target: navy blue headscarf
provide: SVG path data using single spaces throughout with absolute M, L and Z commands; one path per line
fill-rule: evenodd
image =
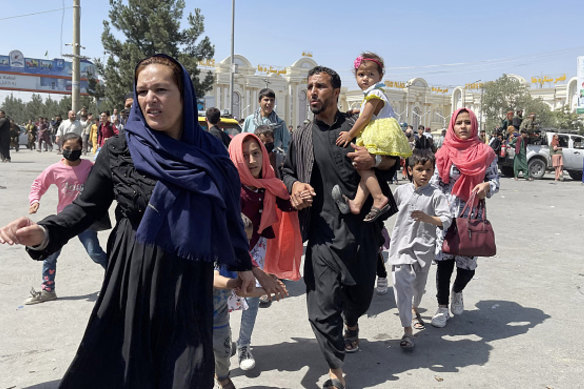
M 156 54 L 174 62 L 182 68 L 183 94 L 183 128 L 181 140 L 176 140 L 162 132 L 150 129 L 147 124 L 139 106 L 134 84 L 134 101 L 125 129 L 129 149 L 136 169 L 158 180 L 137 232 L 138 242 L 157 244 L 166 251 L 191 260 L 216 261 L 237 270 L 250 269 L 249 246 L 240 215 L 240 182 L 238 174 L 222 143 L 199 127 L 195 93 L 188 72 L 174 59 L 162 54 Z

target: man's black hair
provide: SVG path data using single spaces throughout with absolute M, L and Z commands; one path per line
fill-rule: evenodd
M 418 164 L 425 165 L 429 160 L 434 167 L 435 164 L 435 156 L 431 149 L 414 149 L 411 157 L 408 158 L 408 166 L 413 167 Z
M 340 88 L 341 86 L 341 81 L 340 77 L 337 72 L 327 67 L 321 66 L 317 66 L 313 68 L 308 72 L 307 79 L 316 74 L 323 73 L 324 73 L 328 74 L 331 78 L 331 84 L 334 89 Z
M 219 109 L 215 107 L 211 107 L 206 110 L 206 117 L 209 122 L 213 125 L 215 125 L 219 123 L 221 115 Z
M 268 88 L 264 88 L 260 90 L 258 96 L 258 101 L 261 101 L 263 97 L 274 98 L 275 100 L 275 93 L 272 89 Z

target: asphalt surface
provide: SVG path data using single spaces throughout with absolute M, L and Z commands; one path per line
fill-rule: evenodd
M 375 296 L 366 316 L 360 320 L 361 351 L 347 356 L 345 368 L 349 388 L 400 388 L 421 387 L 444 388 L 476 387 L 523 388 L 567 388 L 584 387 L 584 340 L 580 331 L 584 316 L 584 257 L 583 253 L 584 221 L 584 184 L 569 179 L 555 184 L 552 173 L 547 173 L 543 180 L 531 182 L 501 178 L 501 191 L 488 201 L 488 215 L 496 231 L 498 254 L 491 258 L 480 258 L 476 275 L 464 292 L 465 312 L 449 321 L 442 330 L 426 324 L 426 329 L 415 332 L 416 349 L 412 352 L 403 352 L 398 345 L 402 333 L 392 290 L 387 295 Z M 30 260 L 22 247 L 0 246 L 0 388 L 55 388 L 75 354 L 100 287 L 103 271 L 89 259 L 78 240 L 74 239 L 62 250 L 57 269 L 57 300 L 33 306 L 22 305 L 31 287 L 40 288 L 41 263 Z M 291 296 L 265 309 L 260 309 L 253 338 L 253 353 L 256 359 L 256 369 L 245 373 L 237 367 L 236 357 L 232 358 L 232 378 L 237 388 L 319 388 L 326 379 L 327 367 L 316 343 L 307 319 L 303 281 L 287 283 Z M 28 212 L 28 194 L 32 181 L 46 166 L 59 160 L 56 153 L 41 153 L 23 150 L 12 154 L 12 163 L 0 164 L 0 226 Z M 423 319 L 429 322 L 437 307 L 435 299 L 435 267 L 433 265 L 421 306 Z M 39 212 L 32 220 L 39 220 L 56 210 L 57 192 L 52 187 L 42 200 Z M 239 329 L 240 313 L 232 313 L 231 323 L 235 340 Z M 109 231 L 99 233 L 104 248 Z M 392 219 L 387 222 L 388 229 L 394 224 Z

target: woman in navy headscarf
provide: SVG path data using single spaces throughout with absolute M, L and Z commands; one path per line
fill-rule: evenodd
M 248 242 L 241 223 L 239 198 L 240 184 L 238 174 L 223 145 L 198 126 L 195 95 L 189 75 L 177 61 L 165 55 L 155 55 L 141 61 L 136 67 L 134 101 L 124 134 L 110 139 L 103 147 L 81 195 L 59 215 L 47 217 L 37 224 L 26 218 L 18 219 L 0 230 L 0 243 L 24 243 L 33 259 L 42 259 L 62 246 L 72 237 L 85 229 L 108 210 L 113 200 L 117 200 L 116 215 L 117 223 L 108 240 L 109 262 L 104 282 L 79 349 L 61 383 L 60 388 L 207 388 L 213 387 L 212 301 L 213 263 L 217 262 L 239 272 L 243 289 L 253 288 Z

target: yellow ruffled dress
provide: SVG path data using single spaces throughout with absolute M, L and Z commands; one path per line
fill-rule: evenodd
M 361 106 L 361 113 L 366 102 L 373 99 L 380 99 L 384 103 L 383 107 L 377 115 L 374 115 L 372 119 L 357 138 L 356 144 L 360 146 L 365 146 L 370 153 L 376 155 L 398 156 L 404 158 L 406 158 L 412 155 L 412 151 L 408 141 L 403 131 L 395 118 L 395 114 L 382 88 L 383 84 L 379 83 L 371 87 L 364 91 L 365 96 Z

